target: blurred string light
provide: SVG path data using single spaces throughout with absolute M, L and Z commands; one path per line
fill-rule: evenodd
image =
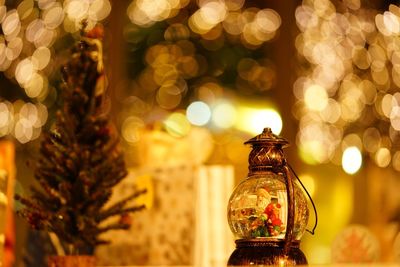
M 360 151 L 358 147 L 356 147 L 352 146 L 345 149 L 343 153 L 342 160 L 342 165 L 345 172 L 349 174 L 353 174 L 357 172 L 361 167 L 362 163 L 362 156 Z
M 205 103 L 201 101 L 196 101 L 194 102 L 193 102 L 187 107 L 186 112 L 186 116 L 190 123 L 194 125 L 201 126 L 205 125 L 210 121 L 211 117 L 211 111 L 209 106 Z
M 368 154 L 380 168 L 391 165 L 399 171 L 400 161 L 398 147 L 399 142 L 400 118 L 400 7 L 390 4 L 389 10 L 380 14 L 376 11 L 362 6 L 359 0 L 332 2 L 328 0 L 312 0 L 303 2 L 295 11 L 296 21 L 301 33 L 297 36 L 295 45 L 300 56 L 300 66 L 299 77 L 292 88 L 297 99 L 293 112 L 298 119 L 300 128 L 297 137 L 302 159 L 311 164 L 331 162 L 342 165 L 346 172 L 355 173 L 362 164 L 361 154 Z
M 240 37 L 243 43 L 251 47 L 258 46 L 275 37 L 275 35 L 281 24 L 281 19 L 278 13 L 271 9 L 260 9 L 255 7 L 243 9 L 245 0 L 201 0 L 197 2 L 199 8 L 189 16 L 186 22 L 188 26 L 193 33 L 200 34 L 205 40 L 214 40 L 220 37 L 223 31 L 232 36 Z M 179 14 L 180 10 L 190 5 L 191 0 L 133 0 L 128 8 L 127 13 L 132 23 L 142 27 L 149 27 L 160 21 L 175 17 Z
M 183 113 L 179 112 L 174 112 L 169 115 L 164 122 L 165 128 L 167 132 L 171 135 L 175 137 L 181 137 L 186 136 L 189 132 L 191 128 L 191 126 L 187 118 Z
M 220 102 L 216 104 L 213 108 L 212 117 L 212 121 L 217 127 L 222 129 L 226 129 L 230 128 L 234 126 L 237 120 L 237 111 L 233 104 L 227 101 L 220 101 Z
M 4 0 L 0 0 L 0 24 L 2 31 L 0 35 L 0 71 L 5 72 L 5 76 L 11 79 L 15 79 L 28 97 L 38 102 L 43 102 L 51 92 L 48 79 L 54 69 L 55 62 L 52 57 L 55 53 L 53 46 L 57 39 L 68 33 L 72 34 L 78 32 L 84 19 L 88 22 L 87 28 L 90 29 L 109 15 L 111 8 L 110 0 L 66 0 L 62 1 L 52 0 L 18 0 L 15 8 L 10 8 Z M 29 124 L 35 120 L 17 115 L 15 123 L 8 126 L 14 129 L 13 135 L 22 143 L 35 139 L 40 131 L 40 126 Z M 4 127 L 0 133 L 7 132 Z M 40 108 L 46 108 L 42 104 Z
M 138 67 L 137 60 L 132 60 L 132 83 L 128 89 L 130 94 L 135 95 L 140 101 L 131 102 L 122 108 L 121 122 L 132 116 L 145 117 L 146 123 L 151 123 L 152 118 L 164 118 L 164 128 L 174 136 L 183 136 L 192 125 L 224 130 L 234 128 L 254 133 L 260 130 L 254 124 L 261 124 L 271 117 L 275 132 L 280 132 L 282 126 L 281 119 L 277 119 L 276 113 L 266 109 L 242 110 L 232 101 L 232 92 L 244 92 L 248 95 L 254 94 L 259 96 L 273 87 L 277 78 L 274 65 L 264 54 L 263 46 L 275 37 L 281 25 L 281 18 L 277 12 L 269 8 L 247 7 L 244 0 L 132 0 L 127 10 L 127 14 L 132 24 L 127 25 L 124 31 L 125 39 L 131 47 L 130 51 L 141 51 L 131 56 L 135 59 L 144 55 L 144 65 Z M 157 115 L 139 114 L 142 110 L 131 105 L 143 105 L 144 102 L 150 108 L 148 113 L 157 113 Z M 160 109 L 165 111 L 161 117 Z M 184 113 L 176 111 L 184 109 Z
M 6 101 L 0 102 L 0 137 L 8 135 L 14 136 L 20 143 L 26 143 L 35 139 L 38 138 L 41 132 L 41 128 L 47 120 L 48 113 L 47 112 L 47 108 L 43 104 L 37 103 L 39 104 L 25 103 L 20 100 L 13 103 Z

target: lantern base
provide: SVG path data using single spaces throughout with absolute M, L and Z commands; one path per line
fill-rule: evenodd
M 242 239 L 236 240 L 236 248 L 228 260 L 228 266 L 250 266 L 248 265 L 257 266 L 259 265 L 264 266 L 266 265 L 271 266 L 283 266 L 308 265 L 307 260 L 304 254 L 299 247 L 300 241 L 293 241 L 288 255 L 284 255 L 284 241 L 280 240 L 274 240 L 263 238 L 258 238 L 256 239 Z

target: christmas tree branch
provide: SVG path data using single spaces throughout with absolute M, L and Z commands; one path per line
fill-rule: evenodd
M 147 192 L 147 188 L 142 190 L 138 191 L 123 199 L 119 201 L 107 209 L 99 213 L 97 221 L 101 221 L 112 216 L 130 211 L 135 212 L 133 211 L 138 211 L 144 208 L 146 206 L 142 205 L 137 207 L 131 208 L 132 210 L 124 210 L 124 206 L 131 200 L 136 198 L 141 195 Z
M 110 230 L 126 230 L 130 228 L 130 226 L 129 224 L 121 223 L 114 223 L 116 224 L 112 224 L 105 227 L 101 228 L 98 229 L 98 234 L 109 231 Z

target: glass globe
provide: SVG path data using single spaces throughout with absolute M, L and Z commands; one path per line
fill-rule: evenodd
M 228 204 L 228 221 L 232 231 L 238 239 L 266 238 L 271 239 L 285 239 L 288 213 L 286 184 L 283 175 L 268 171 L 261 174 L 255 174 L 250 176 L 238 185 L 232 194 Z M 305 195 L 298 184 L 294 183 L 294 202 L 295 210 L 293 235 L 295 240 L 300 240 L 305 231 L 309 216 L 309 212 Z

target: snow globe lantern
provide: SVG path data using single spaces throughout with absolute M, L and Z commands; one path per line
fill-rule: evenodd
M 261 134 L 244 143 L 253 146 L 249 156 L 249 176 L 237 186 L 231 196 L 228 205 L 228 220 L 230 227 L 236 238 L 236 249 L 229 258 L 228 265 L 238 265 L 242 266 L 251 265 L 264 265 L 281 266 L 302 265 L 307 264 L 306 257 L 299 248 L 300 240 L 306 230 L 309 216 L 309 211 L 306 197 L 301 187 L 305 188 L 286 160 L 282 149 L 289 144 L 286 140 L 273 134 L 270 128 L 265 128 Z M 310 198 L 312 204 L 315 212 L 315 206 Z M 306 190 L 304 192 L 310 197 Z

